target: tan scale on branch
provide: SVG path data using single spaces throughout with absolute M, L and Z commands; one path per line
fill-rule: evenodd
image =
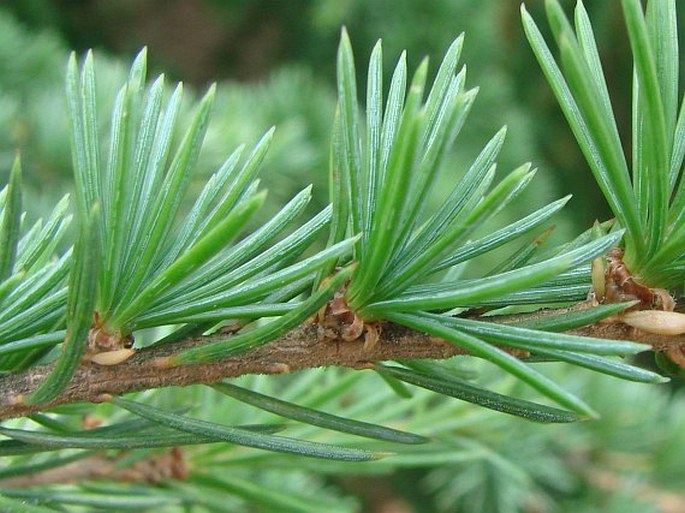
M 385 324 L 376 344 L 370 346 L 361 338 L 352 341 L 323 339 L 317 335 L 318 325 L 308 323 L 259 348 L 211 363 L 170 367 L 160 367 L 159 363 L 182 350 L 225 338 L 225 334 L 189 339 L 139 350 L 130 358 L 117 365 L 103 366 L 88 362 L 82 363 L 61 395 L 48 403 L 37 405 L 25 404 L 24 399 L 45 379 L 52 369 L 52 365 L 38 366 L 21 373 L 9 374 L 0 377 L 0 419 L 15 418 L 63 404 L 81 401 L 98 402 L 104 394 L 120 394 L 163 387 L 210 383 L 247 374 L 277 374 L 327 366 L 340 366 L 359 369 L 368 368 L 376 361 L 420 359 L 445 359 L 453 356 L 467 354 L 464 350 L 447 342 L 401 326 Z M 685 360 L 685 335 L 672 336 L 648 333 L 618 321 L 597 323 L 568 333 L 607 339 L 630 340 L 651 345 L 654 349 Z M 528 320 L 560 312 L 544 310 L 514 317 L 488 318 L 494 322 L 509 322 L 524 318 Z M 522 356 L 521 351 L 511 350 L 514 355 Z M 572 308 L 587 307 L 582 304 Z

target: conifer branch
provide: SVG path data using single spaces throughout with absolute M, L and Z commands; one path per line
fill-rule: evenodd
M 211 383 L 227 378 L 233 378 L 248 374 L 278 374 L 319 367 L 338 366 L 361 369 L 371 367 L 374 362 L 392 360 L 442 359 L 469 354 L 465 350 L 441 340 L 396 324 L 386 324 L 375 347 L 365 348 L 363 339 L 351 341 L 320 339 L 315 324 L 304 324 L 265 346 L 235 356 L 209 363 L 169 367 L 159 364 L 177 352 L 225 338 L 225 334 L 187 339 L 169 344 L 142 349 L 125 362 L 115 366 L 81 365 L 62 394 L 49 402 L 39 405 L 25 404 L 23 399 L 34 390 L 51 372 L 53 365 L 38 366 L 21 373 L 9 374 L 0 378 L 0 419 L 16 418 L 64 404 L 80 401 L 99 402 L 109 394 L 115 395 L 164 387 Z M 596 338 L 633 341 L 650 345 L 657 352 L 683 351 L 685 347 L 685 335 L 667 336 L 641 332 L 621 322 L 600 322 L 581 328 L 570 330 L 565 333 Z M 545 310 L 527 314 L 497 318 L 493 322 L 507 322 L 538 319 L 551 313 Z M 525 357 L 525 351 L 503 348 L 516 356 Z

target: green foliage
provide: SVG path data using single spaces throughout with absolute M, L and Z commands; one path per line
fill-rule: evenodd
M 7 186 L 3 191 L 3 210 L 2 223 L 0 227 L 0 240 L 2 244 L 0 252 L 0 279 L 5 280 L 11 275 L 16 261 L 19 238 L 21 215 L 21 170 L 19 157 L 17 157 L 10 173 L 10 180 Z
M 624 154 L 591 24 L 583 3 L 579 1 L 575 10 L 575 30 L 566 18 L 558 2 L 550 0 L 546 2 L 549 23 L 560 52 L 561 67 L 557 63 L 532 18 L 522 6 L 522 12 L 525 31 L 541 66 L 550 83 L 588 163 L 614 214 L 625 229 L 625 262 L 631 270 L 649 285 L 663 287 L 682 285 L 684 232 L 682 228 L 685 204 L 681 175 L 683 166 L 683 132 L 685 125 L 685 111 L 678 108 L 678 72 L 679 58 L 675 1 L 649 2 L 646 13 L 638 0 L 622 1 L 625 21 L 633 53 L 634 70 L 632 111 L 631 154 L 628 159 Z
M 22 228 L 23 222 L 20 161 L 18 156 L 12 168 L 10 182 L 0 193 L 0 238 L 2 242 L 0 249 L 0 261 L 2 272 L 0 282 L 0 331 L 2 362 L 1 366 L 3 370 L 19 369 L 30 365 L 43 355 L 46 349 L 62 340 L 64 336 L 63 328 L 66 309 L 67 285 L 66 281 L 70 265 L 70 251 L 57 260 L 53 258 L 56 247 L 64 236 L 71 218 L 67 213 L 67 198 L 62 198 L 46 222 L 39 218 L 32 226 Z
M 423 373 L 400 367 L 381 366 L 379 370 L 383 375 L 390 376 L 408 383 L 482 406 L 539 422 L 563 423 L 576 421 L 580 418 L 571 412 L 495 393 L 469 383 L 466 381 L 456 377 L 440 375 L 440 371 L 430 367 L 423 366 L 419 363 L 410 366 L 423 368 Z
M 308 424 L 366 437 L 393 442 L 413 444 L 424 443 L 428 441 L 425 437 L 343 418 L 295 405 L 241 388 L 229 383 L 224 382 L 213 385 L 213 388 L 240 401 L 271 412 L 283 417 L 305 422 Z
M 678 485 L 682 467 L 678 395 L 668 400 L 650 389 L 624 385 L 627 394 L 617 398 L 611 381 L 552 362 L 564 362 L 626 380 L 653 383 L 665 381 L 658 375 L 617 359 L 645 350 L 644 345 L 562 334 L 621 312 L 632 303 L 550 313 L 530 322 L 491 322 L 490 314 L 584 300 L 590 287 L 589 263 L 624 239 L 629 255 L 646 256 L 640 269 L 683 281 L 675 268 L 662 267 L 657 255 L 679 240 L 678 224 L 679 167 L 649 183 L 654 164 L 667 155 L 671 136 L 677 161 L 680 122 L 658 134 L 665 103 L 676 101 L 673 40 L 658 35 L 663 29 L 673 36 L 674 9 L 649 6 L 644 24 L 637 3 L 626 3 L 638 65 L 636 102 L 638 169 L 631 180 L 610 167 L 621 156 L 604 124 L 611 111 L 604 82 L 595 83 L 600 101 L 581 85 L 599 73 L 598 52 L 581 4 L 578 9 L 576 41 L 564 57 L 584 99 L 568 98 L 587 110 L 588 144 L 604 148 L 598 163 L 607 190 L 615 193 L 620 229 L 591 229 L 566 244 L 540 250 L 550 220 L 570 199 L 561 198 L 517 219 L 495 217 L 511 207 L 536 174 L 527 163 L 500 177 L 494 171 L 506 135 L 503 128 L 487 143 L 463 173 L 452 170 L 451 150 L 478 92 L 465 86 L 466 72 L 457 70 L 463 37 L 450 45 L 431 85 L 427 60 L 409 77 L 403 53 L 388 86 L 384 85 L 382 47 L 378 42 L 370 59 L 364 110 L 358 105 L 357 74 L 348 37 L 344 31 L 338 54 L 338 101 L 330 153 L 330 205 L 293 229 L 312 197 L 311 186 L 296 194 L 262 224 L 253 221 L 265 198 L 256 178 L 274 138 L 270 129 L 244 158 L 241 146 L 206 180 L 197 174 L 216 157 L 218 131 L 208 124 L 216 90 L 213 86 L 190 113 L 182 103 L 180 86 L 170 91 L 161 77 L 148 85 L 145 51 L 138 55 L 115 100 L 109 124 L 102 122 L 102 95 L 91 53 L 80 68 L 72 54 L 66 76 L 75 178 L 75 247 L 54 257 L 69 221 L 65 199 L 47 220 L 29 227 L 22 213 L 19 159 L 0 198 L 0 350 L 3 370 L 19 371 L 55 356 L 55 370 L 25 401 L 40 404 L 59 395 L 80 363 L 89 338 L 104 332 L 118 343 L 142 329 L 159 345 L 195 335 L 198 345 L 169 355 L 165 365 L 203 365 L 259 347 L 311 319 L 338 291 L 352 314 L 371 324 L 392 322 L 438 337 L 471 355 L 441 362 L 409 361 L 377 363 L 370 372 L 330 369 L 280 376 L 248 376 L 215 385 L 142 392 L 126 399 L 114 397 L 101 405 L 69 405 L 0 425 L 0 454 L 8 464 L 0 469 L 0 507 L 9 511 L 298 511 L 360 511 L 366 507 L 345 496 L 338 474 L 386 475 L 398 468 L 430 469 L 406 496 L 424 492 L 437 511 L 521 511 L 548 507 L 550 494 L 576 511 L 602 493 L 572 462 L 597 453 L 599 470 L 611 469 L 612 453 L 654 455 L 629 478 L 644 479 L 663 464 L 659 482 Z M 186 481 L 138 483 L 100 482 L 20 488 L 5 487 L 2 479 L 25 478 L 95 458 L 122 470 L 156 458 L 181 445 L 191 472 Z M 600 412 L 607 418 L 572 429 L 543 430 L 523 419 L 546 423 L 570 423 Z M 202 336 L 237 320 L 241 330 L 203 343 Z M 550 2 L 550 17 L 562 43 L 567 36 L 561 12 Z M 80 425 L 83 413 L 100 415 L 106 424 L 89 430 Z M 328 229 L 330 242 L 323 250 L 309 250 Z M 437 207 L 434 190 L 452 182 Z M 639 200 L 633 213 L 621 203 L 632 195 Z M 633 401 L 650 413 L 634 419 Z M 539 34 L 524 11 L 527 32 Z M 494 266 L 495 249 L 509 256 Z M 287 131 L 284 141 L 297 140 L 297 130 Z M 207 135 L 210 155 L 199 155 Z M 639 427 L 635 433 L 625 429 L 624 419 Z M 590 75 L 572 70 L 590 64 Z M 669 72 L 649 61 L 658 57 Z M 187 202 L 186 190 L 199 193 Z
M 332 168 L 336 194 L 332 196 L 335 212 L 333 240 L 341 240 L 348 232 L 364 234 L 354 252 L 360 266 L 346 293 L 350 307 L 366 318 L 383 317 L 380 313 L 386 305 L 394 310 L 407 308 L 442 309 L 473 305 L 487 298 L 530 287 L 590 260 L 615 243 L 616 234 L 576 249 L 568 255 L 491 277 L 485 281 L 483 293 L 470 297 L 470 290 L 442 291 L 445 298 L 430 300 L 438 290 L 426 289 L 427 302 L 404 300 L 402 293 L 411 294 L 413 286 L 456 288 L 453 280 L 431 285 L 425 283 L 437 272 L 492 249 L 544 223 L 565 201 L 559 201 L 481 241 L 473 241 L 470 246 L 480 248 L 455 258 L 453 254 L 475 229 L 497 213 L 527 185 L 533 176 L 529 165 L 520 166 L 488 193 L 494 174 L 495 159 L 503 141 L 504 131 L 500 131 L 488 144 L 467 172 L 459 181 L 438 211 L 422 219 L 427 207 L 426 200 L 445 155 L 464 123 L 476 91 L 464 89 L 465 72 L 455 74 L 462 41 L 458 39 L 448 50 L 424 105 L 422 101 L 427 65 L 425 61 L 417 70 L 405 98 L 406 70 L 403 56 L 398 63 L 389 90 L 387 103 L 383 111 L 381 71 L 382 48 L 378 44 L 371 56 L 367 100 L 366 136 L 361 137 L 362 126 L 357 111 L 355 73 L 349 40 L 344 32 L 339 54 L 339 116 L 334 129 Z
M 88 337 L 95 305 L 97 285 L 98 243 L 96 223 L 99 212 L 99 205 L 95 204 L 86 218 L 82 219 L 78 237 L 75 245 L 73 261 L 68 284 L 67 309 L 66 316 L 67 322 L 66 333 L 58 361 L 50 375 L 27 400 L 31 403 L 42 403 L 54 398 L 66 387 L 71 377 L 80 363 L 86 348 L 84 342 Z
M 363 450 L 330 446 L 302 440 L 293 440 L 282 437 L 274 437 L 264 434 L 254 434 L 249 431 L 215 424 L 185 417 L 153 408 L 148 405 L 144 405 L 118 398 L 112 398 L 114 403 L 144 418 L 180 431 L 236 444 L 263 449 L 276 452 L 284 452 L 299 455 L 333 460 L 352 461 L 365 461 L 376 459 L 382 456 Z
M 88 56 L 80 74 L 72 56 L 67 80 L 72 120 L 78 206 L 81 216 L 98 200 L 103 206 L 99 224 L 102 261 L 98 274 L 97 316 L 106 331 L 129 333 L 134 329 L 201 320 L 191 315 L 206 313 L 210 304 L 215 314 L 202 317 L 201 323 L 218 322 L 232 315 L 223 309 L 255 305 L 280 293 L 280 301 L 287 301 L 307 286 L 306 278 L 329 260 L 345 252 L 350 243 L 345 242 L 301 262 L 288 266 L 326 226 L 330 215 L 326 210 L 275 245 L 274 240 L 305 207 L 311 197 L 310 188 L 304 190 L 262 227 L 228 249 L 264 200 L 264 193 L 256 193 L 255 177 L 271 140 L 272 132 L 268 132 L 240 166 L 241 149 L 233 153 L 209 180 L 181 224 L 177 219 L 184 190 L 199 154 L 215 92 L 213 87 L 201 101 L 186 133 L 172 155 L 181 102 L 181 86 L 177 87 L 164 107 L 163 78 L 158 79 L 145 91 L 146 57 L 143 51 L 132 67 L 128 82 L 120 91 L 113 109 L 111 143 L 106 167 L 101 169 L 95 98 L 95 75 L 92 58 Z M 268 300 L 259 314 L 269 315 Z M 272 313 L 279 315 L 283 308 L 276 303 Z
M 252 349 L 264 344 L 291 330 L 300 325 L 322 308 L 325 304 L 350 276 L 354 270 L 354 266 L 349 266 L 339 272 L 299 305 L 275 321 L 260 326 L 256 328 L 220 341 L 209 343 L 202 346 L 182 351 L 171 357 L 170 363 L 174 365 L 193 364 L 213 361 Z M 255 312 L 247 312 L 248 317 L 254 316 Z M 322 252 L 321 254 L 329 258 L 330 253 Z M 308 268 L 310 274 L 313 268 Z M 274 279 L 275 284 L 280 281 Z
M 640 344 L 590 343 L 569 335 L 529 331 L 519 337 L 513 336 L 514 328 L 473 320 L 483 331 L 470 331 L 450 316 L 423 313 L 429 311 L 452 312 L 456 309 L 480 308 L 498 301 L 504 305 L 513 294 L 526 291 L 574 270 L 585 270 L 584 287 L 587 292 L 587 263 L 615 246 L 623 232 L 617 231 L 594 240 L 579 237 L 572 245 L 530 264 L 524 257 L 513 266 L 480 278 L 462 279 L 452 273 L 438 272 L 468 261 L 545 223 L 569 198 L 562 199 L 477 241 L 468 241 L 468 237 L 515 198 L 534 176 L 527 164 L 508 174 L 491 190 L 497 154 L 503 142 L 504 130 L 498 132 L 452 189 L 443 205 L 430 214 L 427 200 L 447 152 L 465 122 L 476 91 L 464 89 L 465 71 L 456 72 L 463 38 L 451 44 L 424 99 L 427 64 L 426 60 L 418 67 L 408 88 L 404 54 L 397 63 L 384 106 L 381 43 L 375 46 L 369 62 L 365 124 L 359 115 L 354 61 L 348 35 L 343 31 L 338 57 L 338 111 L 334 127 L 331 162 L 334 216 L 330 242 L 336 242 L 351 233 L 363 233 L 355 248 L 354 259 L 360 264 L 344 293 L 350 309 L 366 321 L 389 320 L 444 339 L 503 368 L 554 401 L 585 417 L 595 415 L 590 407 L 517 358 L 492 344 L 516 347 L 547 358 L 556 358 L 630 379 L 660 382 L 660 376 L 595 357 L 608 354 L 619 355 L 645 350 Z M 524 303 L 547 303 L 549 291 L 542 290 L 525 298 Z M 492 405 L 495 397 L 484 390 L 480 403 Z M 579 347 L 596 356 L 589 359 L 575 353 Z M 497 408 L 511 412 L 518 411 L 505 401 Z
M 183 511 L 182 504 L 192 504 L 197 511 L 266 511 L 280 510 L 267 502 L 290 499 L 300 505 L 294 511 L 319 511 L 329 503 L 331 511 L 352 512 L 365 511 L 342 483 L 353 475 L 382 486 L 397 468 L 411 469 L 411 485 L 405 488 L 404 500 L 420 495 L 423 505 L 415 504 L 416 511 L 478 511 L 479 505 L 492 511 L 524 511 L 532 503 L 567 512 L 623 496 L 624 503 L 648 505 L 638 492 L 643 485 L 677 493 L 684 474 L 682 464 L 685 415 L 679 405 L 683 394 L 663 394 L 660 388 L 622 382 L 620 388 L 612 378 L 555 365 L 547 368 L 548 374 L 581 392 L 602 414 L 601 420 L 545 427 L 414 388 L 412 401 L 400 400 L 373 373 L 333 369 L 308 371 L 295 376 L 247 376 L 236 381 L 241 387 L 306 407 L 385 424 L 432 437 L 430 443 L 410 446 L 391 446 L 398 454 L 372 462 L 359 463 L 304 459 L 281 453 L 269 453 L 208 441 L 197 436 L 177 435 L 192 471 L 187 481 L 169 481 L 159 486 L 97 481 L 90 481 L 79 486 L 46 485 L 29 489 L 2 488 L 3 495 L 30 498 L 42 505 L 60 503 L 69 511 L 79 499 L 92 501 L 92 508 L 102 508 L 110 500 L 116 510 L 127 511 L 118 503 L 127 499 L 141 511 L 172 513 Z M 219 394 L 205 387 L 191 387 L 138 395 L 134 400 L 186 415 L 249 429 L 285 429 L 277 434 L 345 445 L 357 438 L 291 421 L 284 425 L 280 417 Z M 59 452 L 6 456 L 3 471 L 15 476 L 27 476 L 53 464 L 55 468 L 93 455 L 92 449 L 63 449 Z M 90 410 L 91 414 L 111 418 L 111 424 L 96 429 L 90 440 L 110 429 L 110 438 L 122 440 L 143 435 L 173 442 L 170 431 L 161 429 L 158 425 L 107 411 L 109 404 Z M 480 382 L 492 386 L 505 395 L 516 389 L 515 384 L 471 360 L 469 369 L 481 372 Z M 596 481 L 585 482 L 585 471 L 591 468 L 611 472 L 626 488 L 607 494 Z M 79 425 L 80 415 L 60 415 L 64 428 L 89 436 Z M 47 433 L 56 430 L 27 421 L 23 429 Z M 388 443 L 370 441 L 362 447 L 375 451 L 389 448 Z M 140 461 L 160 452 L 135 449 Z M 464 369 L 451 362 L 451 375 L 463 375 Z M 245 482 L 261 486 L 259 499 Z M 179 404 L 193 405 L 192 411 L 178 410 Z M 112 459 L 121 453 L 117 450 L 109 450 Z

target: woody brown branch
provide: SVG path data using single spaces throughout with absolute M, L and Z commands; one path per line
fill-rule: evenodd
M 163 387 L 213 383 L 222 379 L 236 377 L 247 374 L 276 374 L 327 366 L 341 366 L 353 368 L 367 368 L 374 362 L 388 360 L 443 359 L 466 354 L 464 350 L 446 342 L 398 325 L 386 325 L 375 347 L 364 349 L 364 340 L 344 341 L 318 340 L 316 325 L 306 324 L 263 347 L 212 363 L 160 368 L 157 362 L 184 349 L 212 342 L 227 335 L 186 339 L 181 342 L 142 349 L 122 364 L 108 367 L 91 364 L 80 365 L 63 394 L 48 403 L 37 405 L 25 404 L 24 400 L 50 373 L 52 365 L 38 366 L 22 373 L 10 374 L 0 377 L 0 419 L 15 418 L 63 404 L 80 401 L 97 402 L 103 394 L 120 394 Z M 642 333 L 620 322 L 596 324 L 567 332 L 574 334 L 609 339 L 630 340 L 650 345 L 658 352 L 685 346 L 685 338 Z M 545 311 L 524 315 L 528 318 L 544 316 Z M 520 351 L 511 350 L 520 356 Z

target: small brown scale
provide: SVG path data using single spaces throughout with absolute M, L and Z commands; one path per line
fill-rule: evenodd
M 91 362 L 100 365 L 116 365 L 130 358 L 136 352 L 132 347 L 135 339 L 130 335 L 124 335 L 119 332 L 112 332 L 108 330 L 97 312 L 94 313 L 92 326 L 89 332 L 85 352 L 82 359 L 83 362 Z
M 614 248 L 606 255 L 607 265 L 604 271 L 604 294 L 597 301 L 608 303 L 625 302 L 635 300 L 641 301 L 627 310 L 654 310 L 673 311 L 675 306 L 674 300 L 665 289 L 651 288 L 642 284 L 632 275 L 623 261 L 623 250 L 619 248 Z
M 619 248 L 614 248 L 606 255 L 606 264 L 605 268 L 601 259 L 596 259 L 592 264 L 593 284 L 593 290 L 591 294 L 591 299 L 599 303 L 612 303 L 634 301 L 640 301 L 618 316 L 618 320 L 626 323 L 640 330 L 663 335 L 673 335 L 670 327 L 657 325 L 658 319 L 650 322 L 646 315 L 647 311 L 653 312 L 650 316 L 666 319 L 670 325 L 672 319 L 683 315 L 674 312 L 675 302 L 667 290 L 659 288 L 652 288 L 642 284 L 634 277 L 623 261 L 623 250 Z M 663 350 L 669 358 L 681 368 L 685 368 L 685 344 L 676 343 L 667 345 Z M 609 321 L 617 320 L 610 317 Z M 680 331 L 676 328 L 675 333 Z
M 345 298 L 346 286 L 334 294 L 334 297 L 321 308 L 316 317 L 318 327 L 317 336 L 319 340 L 342 340 L 348 342 L 364 337 L 364 350 L 369 350 L 375 346 L 379 339 L 381 331 L 380 322 L 365 322 L 360 316 L 350 309 Z

